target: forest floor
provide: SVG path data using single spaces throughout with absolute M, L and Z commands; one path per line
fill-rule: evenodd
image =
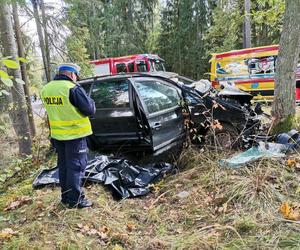
M 95 203 L 95 207 L 81 210 L 65 209 L 59 202 L 60 193 L 59 188 L 52 187 L 36 190 L 32 190 L 32 182 L 41 169 L 53 167 L 55 163 L 55 155 L 49 152 L 49 145 L 46 141 L 35 139 L 35 157 L 24 160 L 7 162 L 7 168 L 17 168 L 12 176 L 8 176 L 5 182 L 0 183 L 0 246 L 4 249 L 143 249 L 300 249 L 300 222 L 286 220 L 278 210 L 283 203 L 295 204 L 296 210 L 300 196 L 300 173 L 299 168 L 300 158 L 298 154 L 275 160 L 262 160 L 239 169 L 221 168 L 218 161 L 224 157 L 220 152 L 200 151 L 191 148 L 184 151 L 177 162 L 181 167 L 177 174 L 171 175 L 153 186 L 153 193 L 143 197 L 118 201 L 113 199 L 109 191 L 97 183 L 85 187 L 87 197 Z M 42 128 L 40 135 L 46 135 Z

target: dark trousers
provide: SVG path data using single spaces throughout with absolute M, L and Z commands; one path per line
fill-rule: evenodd
M 63 203 L 67 203 L 71 205 L 75 205 L 81 201 L 84 197 L 83 191 L 81 187 L 82 185 L 82 181 L 87 163 L 87 146 L 86 137 L 77 139 L 65 141 L 61 141 L 53 139 L 53 143 L 58 155 L 57 164 L 59 168 L 59 180 L 61 188 L 61 200 Z

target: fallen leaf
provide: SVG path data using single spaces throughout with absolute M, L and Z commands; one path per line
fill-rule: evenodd
M 6 211 L 13 210 L 19 207 L 21 203 L 19 200 L 17 201 L 12 202 L 3 210 Z
M 18 232 L 14 231 L 10 228 L 7 228 L 3 229 L 0 233 L 0 239 L 9 239 L 13 236 L 18 234 Z
M 135 223 L 134 225 L 132 222 L 129 222 L 127 225 L 127 230 L 131 232 L 132 231 L 136 229 Z
M 107 233 L 111 230 L 106 226 L 101 227 L 98 231 L 99 231 L 103 233 Z
M 280 210 L 281 213 L 285 219 L 297 221 L 300 220 L 300 210 L 299 206 L 292 206 L 287 202 L 285 202 L 281 205 Z
M 296 161 L 295 159 L 288 159 L 287 162 L 287 166 L 292 168 L 296 167 L 297 162 Z
M 3 210 L 6 211 L 14 210 L 24 205 L 28 204 L 32 202 L 32 199 L 28 197 L 24 196 L 20 198 L 19 198 L 15 201 L 12 202 Z
M 298 210 L 292 210 L 290 214 L 288 215 L 287 219 L 291 220 L 298 221 L 300 220 L 300 211 Z
M 43 209 L 44 207 L 43 202 L 41 201 L 37 201 L 36 204 L 37 208 Z
M 217 129 L 222 130 L 223 127 L 218 120 L 213 120 L 213 124 L 210 126 L 214 129 Z
M 280 210 L 280 211 L 284 217 L 287 217 L 290 212 L 291 209 L 288 203 L 289 202 L 285 202 L 281 205 Z

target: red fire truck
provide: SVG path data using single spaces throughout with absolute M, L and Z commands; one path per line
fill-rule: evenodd
M 111 75 L 120 73 L 135 72 L 140 72 L 161 71 L 165 71 L 164 60 L 157 55 L 153 54 L 139 54 L 135 55 L 125 56 L 122 57 L 108 58 L 91 61 L 90 63 L 94 65 L 94 75 L 96 76 Z

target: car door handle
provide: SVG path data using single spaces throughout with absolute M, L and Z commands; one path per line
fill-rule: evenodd
M 157 122 L 158 123 L 155 123 L 153 127 L 152 128 L 152 129 L 157 130 L 158 130 L 162 127 L 161 123 Z

